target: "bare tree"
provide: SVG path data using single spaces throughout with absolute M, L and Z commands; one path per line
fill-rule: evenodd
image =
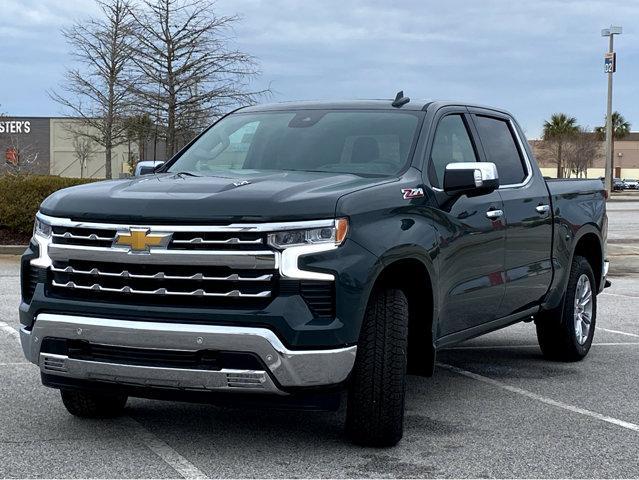
M 146 157 L 146 146 L 153 132 L 154 125 L 148 113 L 142 113 L 144 114 L 135 115 L 128 117 L 125 121 L 126 134 L 128 147 L 128 163 L 134 163 L 131 161 L 135 156 L 131 150 L 133 142 L 137 143 L 137 160 L 144 160 Z
M 593 165 L 594 161 L 602 156 L 601 147 L 601 143 L 596 133 L 591 132 L 589 128 L 580 127 L 579 131 L 570 140 L 567 146 L 565 154 L 565 165 L 568 171 L 568 177 L 571 173 L 578 177 L 587 177 L 587 169 Z
M 38 158 L 39 153 L 37 146 L 18 135 L 9 135 L 9 146 L 5 153 L 5 160 L 8 173 L 15 174 L 28 173 L 33 171 L 32 169 Z
M 254 58 L 247 54 L 227 47 L 230 39 L 226 36 L 238 16 L 215 16 L 212 0 L 142 0 L 143 8 L 135 12 L 135 30 L 134 59 L 138 77 L 132 84 L 139 103 L 147 111 L 159 112 L 156 122 L 163 125 L 166 136 L 167 156 L 171 156 L 179 149 L 180 137 L 199 130 L 212 119 L 233 107 L 254 103 L 256 98 L 267 91 L 248 91 L 248 81 L 258 73 Z
M 131 55 L 131 30 L 133 18 L 128 0 L 96 0 L 102 11 L 103 16 L 78 23 L 61 31 L 81 67 L 67 70 L 62 88 L 64 94 L 53 91 L 49 93 L 52 99 L 61 104 L 70 115 L 79 117 L 83 120 L 76 133 L 87 137 L 105 149 L 105 178 L 112 178 L 112 149 L 124 142 L 124 126 L 122 120 L 130 110 L 131 104 L 127 78 Z
M 95 152 L 95 146 L 93 140 L 85 135 L 79 134 L 75 134 L 73 138 L 73 142 L 74 154 L 76 159 L 80 165 L 80 177 L 84 179 L 87 168 L 88 161 Z

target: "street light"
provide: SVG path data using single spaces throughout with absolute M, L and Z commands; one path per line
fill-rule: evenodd
M 610 26 L 610 28 L 602 29 L 601 35 L 605 37 L 609 37 L 609 48 L 608 52 L 605 56 L 605 71 L 608 75 L 607 110 L 606 120 L 605 139 L 606 143 L 605 148 L 605 187 L 609 195 L 612 190 L 612 182 L 613 174 L 612 167 L 613 163 L 612 152 L 612 104 L 613 74 L 616 69 L 616 55 L 613 48 L 614 44 L 614 36 L 622 34 L 622 26 Z

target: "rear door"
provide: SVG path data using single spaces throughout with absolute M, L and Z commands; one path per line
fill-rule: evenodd
M 503 203 L 504 219 L 506 223 L 505 279 L 506 283 L 504 299 L 498 312 L 498 317 L 504 317 L 538 304 L 547 291 L 552 279 L 551 253 L 552 249 L 552 216 L 547 188 L 539 173 L 533 169 L 531 158 L 524 145 L 525 140 L 514 121 L 506 115 L 488 110 L 470 109 L 485 155 L 486 161 L 496 163 L 500 181 L 499 191 Z
M 441 337 L 468 329 L 491 321 L 495 319 L 504 294 L 503 270 L 504 266 L 505 228 L 499 213 L 503 208 L 499 192 L 495 191 L 484 195 L 448 194 L 442 191 L 443 178 L 446 165 L 453 162 L 474 162 L 482 160 L 471 123 L 466 107 L 445 107 L 439 111 L 434 120 L 436 126 L 427 164 L 427 183 L 431 185 L 439 206 L 438 217 L 434 223 L 440 236 L 439 274 L 438 281 L 440 304 L 439 311 L 438 336 Z

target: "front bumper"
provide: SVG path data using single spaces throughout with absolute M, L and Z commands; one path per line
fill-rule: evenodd
M 31 329 L 23 327 L 20 332 L 22 347 L 27 359 L 40 367 L 42 373 L 68 378 L 133 386 L 168 388 L 190 391 L 224 391 L 274 393 L 285 395 L 292 389 L 336 385 L 346 380 L 354 364 L 357 346 L 322 350 L 289 350 L 270 329 L 255 327 L 221 326 L 125 320 L 43 313 L 38 315 Z M 124 359 L 120 361 L 91 361 L 42 350 L 43 341 L 48 338 L 79 341 L 117 347 L 192 352 L 206 350 L 252 353 L 259 358 L 264 369 L 218 369 L 170 368 L 129 363 Z

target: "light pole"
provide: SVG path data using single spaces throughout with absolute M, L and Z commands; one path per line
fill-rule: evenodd
M 608 52 L 605 57 L 605 71 L 608 75 L 607 110 L 606 118 L 605 141 L 605 188 L 609 195 L 612 190 L 612 179 L 614 174 L 612 170 L 613 161 L 612 154 L 612 102 L 613 80 L 613 74 L 616 69 L 616 56 L 614 52 L 614 35 L 618 35 L 622 33 L 622 26 L 612 26 L 601 31 L 601 35 L 605 37 L 609 37 L 609 47 Z

